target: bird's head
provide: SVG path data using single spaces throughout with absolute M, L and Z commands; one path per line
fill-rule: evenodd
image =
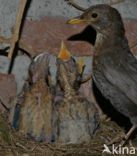
M 124 28 L 122 20 L 119 12 L 114 8 L 108 5 L 104 4 L 99 4 L 97 5 L 91 6 L 90 8 L 86 9 L 82 15 L 73 19 L 68 20 L 67 23 L 70 24 L 86 24 L 92 26 L 94 30 L 98 33 L 103 33 L 109 36 L 110 36 L 111 33 L 122 35 L 124 35 Z
M 69 89 L 69 87 L 74 89 L 78 89 L 80 86 L 80 82 L 83 74 L 84 66 L 85 68 L 83 61 L 81 60 L 80 59 L 77 63 L 76 61 L 71 55 L 69 51 L 67 49 L 63 42 L 62 41 L 61 49 L 57 59 L 57 78 L 59 82 L 62 89 L 64 90 L 65 84 L 68 84 L 67 88 L 68 87 Z
M 47 85 L 47 91 L 49 87 L 50 90 L 52 94 L 56 93 L 55 92 L 55 82 L 53 80 L 53 75 L 51 73 L 51 68 L 50 63 L 51 55 L 47 53 L 43 53 L 38 55 L 33 59 L 32 60 L 32 61 L 29 68 L 28 73 L 28 82 L 30 89 L 33 86 L 39 86 L 38 83 L 38 81 L 40 85 L 40 82 L 44 82 L 45 84 L 46 87 Z

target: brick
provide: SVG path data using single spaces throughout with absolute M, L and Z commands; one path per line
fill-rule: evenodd
M 84 30 L 85 26 L 81 25 L 70 25 L 66 24 L 67 19 L 66 19 L 62 17 L 43 17 L 42 19 L 33 21 L 26 20 L 24 27 L 22 36 L 21 41 L 23 45 L 27 46 L 28 52 L 33 56 L 45 51 L 48 52 L 55 54 L 59 53 L 61 40 L 65 41 L 68 48 L 75 56 L 88 56 L 93 54 L 91 45 L 89 43 L 81 41 L 67 41 L 68 38 L 75 34 L 81 33 Z M 129 41 L 129 46 L 133 46 L 137 41 L 137 31 L 136 33 L 137 27 L 137 20 L 129 19 L 125 19 L 124 22 L 126 30 L 126 35 Z M 137 46 L 131 49 L 135 54 L 137 54 Z

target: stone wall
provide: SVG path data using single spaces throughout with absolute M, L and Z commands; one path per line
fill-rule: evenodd
M 92 55 L 92 50 L 90 44 L 86 42 L 76 41 L 75 42 L 71 41 L 66 41 L 69 37 L 75 34 L 80 33 L 86 28 L 84 27 L 70 26 L 65 23 L 68 18 L 74 17 L 80 14 L 80 11 L 78 11 L 72 7 L 67 5 L 63 0 L 30 0 L 30 7 L 28 4 L 28 12 L 25 21 L 21 38 L 21 42 L 20 46 L 30 53 L 31 56 L 34 56 L 42 52 L 48 52 L 53 54 L 57 54 L 59 52 L 61 40 L 65 40 L 66 45 L 73 55 L 78 56 L 87 56 Z M 137 40 L 137 0 L 120 0 L 124 2 L 114 5 L 120 12 L 124 20 L 126 31 L 127 39 L 128 37 L 130 47 L 136 44 Z M 15 23 L 16 16 L 18 8 L 19 0 L 0 0 L 1 3 L 0 8 L 0 36 L 3 36 L 7 38 L 11 37 L 13 31 L 13 27 Z M 27 76 L 27 72 L 30 61 L 26 56 L 21 56 L 16 58 L 14 64 L 12 72 L 14 74 L 17 86 L 17 93 L 20 93 L 25 80 Z M 92 5 L 102 3 L 107 3 L 118 1 L 116 0 L 73 0 L 80 5 L 86 8 Z M 9 60 L 5 57 L 0 55 L 0 73 L 7 73 L 8 68 L 9 64 Z M 137 55 L 137 46 L 131 49 Z M 91 69 L 91 64 L 88 65 L 86 70 Z M 87 65 L 88 64 L 88 59 L 84 58 Z M 4 91 L 4 87 L 0 89 Z M 8 86 L 5 87 L 8 88 Z M 11 83 L 7 84 L 8 85 Z
M 32 20 L 39 20 L 44 17 L 47 16 L 61 16 L 69 18 L 72 17 L 77 16 L 79 13 L 80 12 L 73 8 L 68 6 L 64 0 L 31 0 L 30 8 L 29 8 L 27 16 L 27 19 Z M 1 3 L 0 8 L 0 34 L 6 36 L 10 36 L 12 31 L 11 30 L 14 24 L 19 2 L 19 0 L 0 0 Z M 123 18 L 129 18 L 136 19 L 137 17 L 137 1 L 135 0 L 124 0 L 121 3 L 114 5 L 120 12 L 122 14 Z M 90 6 L 90 5 L 102 3 L 108 3 L 111 1 L 118 1 L 116 0 L 75 0 L 77 3 L 86 8 Z

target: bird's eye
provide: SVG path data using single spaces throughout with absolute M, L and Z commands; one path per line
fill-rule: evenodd
M 96 13 L 92 13 L 91 17 L 92 15 L 92 18 L 97 18 L 98 16 L 98 14 Z

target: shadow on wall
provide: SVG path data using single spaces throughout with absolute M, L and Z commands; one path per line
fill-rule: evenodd
M 91 26 L 87 26 L 82 32 L 78 34 L 74 34 L 74 35 L 69 37 L 67 40 L 72 41 L 86 41 L 91 44 L 94 45 L 95 43 L 96 36 L 96 32 Z

